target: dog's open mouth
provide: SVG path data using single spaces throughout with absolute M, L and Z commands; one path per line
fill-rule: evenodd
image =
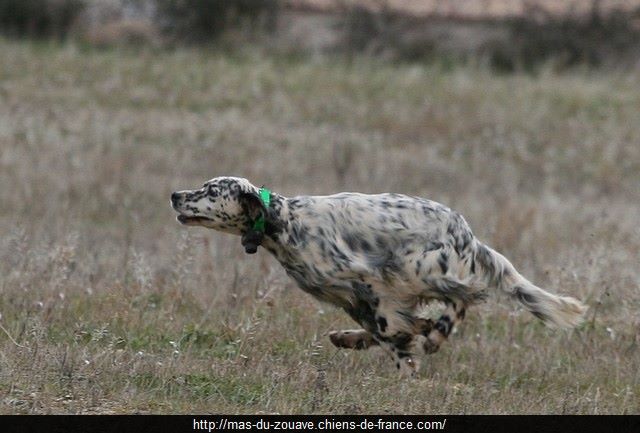
M 200 216 L 188 216 L 181 214 L 177 215 L 177 219 L 181 224 L 188 225 L 197 225 L 204 224 L 202 223 L 213 221 L 209 218 Z

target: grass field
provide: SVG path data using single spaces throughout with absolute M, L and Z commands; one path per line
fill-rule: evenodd
M 640 413 L 640 108 L 640 75 L 628 73 L 582 72 L 500 76 L 471 65 L 448 70 L 436 66 L 396 65 L 361 59 L 346 64 L 335 58 L 296 60 L 248 52 L 229 54 L 192 50 L 148 52 L 101 51 L 0 40 L 0 265 L 0 413 L 572 413 Z M 246 256 L 237 237 L 179 226 L 168 202 L 172 190 L 196 187 L 212 176 L 238 174 L 286 195 L 356 191 L 393 191 L 424 196 L 447 204 L 465 215 L 477 236 L 508 256 L 522 273 L 542 287 L 581 298 L 591 307 L 585 325 L 572 332 L 551 331 L 511 301 L 496 295 L 472 311 L 439 353 L 424 360 L 419 380 L 402 380 L 382 351 L 354 352 L 336 350 L 326 337 L 330 330 L 354 327 L 346 314 L 318 303 L 295 287 L 267 253 Z

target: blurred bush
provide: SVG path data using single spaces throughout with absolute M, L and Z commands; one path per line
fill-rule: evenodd
M 339 28 L 342 34 L 342 45 L 341 49 L 351 56 L 361 53 L 397 60 L 414 61 L 429 60 L 435 53 L 436 49 L 429 22 L 413 17 L 397 13 L 390 9 L 386 2 L 381 2 L 377 10 L 354 4 L 343 4 Z
M 273 31 L 276 27 L 278 14 L 280 7 L 280 0 L 158 0 L 157 20 L 162 33 L 173 39 L 191 42 L 201 42 L 214 39 L 229 31 L 242 30 L 251 32 L 260 31 Z
M 84 0 L 88 3 L 80 22 L 79 36 L 82 41 L 96 47 L 131 46 L 161 46 L 162 40 L 156 23 L 157 9 L 157 0 Z
M 494 51 L 490 53 L 491 65 L 498 69 L 509 71 L 518 69 L 531 70 L 539 65 L 551 62 L 558 68 L 565 68 L 579 65 L 596 66 L 619 64 L 629 59 L 637 59 L 640 53 L 640 9 L 633 12 L 627 12 L 616 10 L 604 14 L 595 2 L 591 13 L 585 17 L 563 16 L 554 16 L 538 9 L 527 17 L 508 22 L 511 38 L 507 43 L 494 47 Z
M 92 28 L 85 30 L 81 38 L 82 41 L 98 48 L 107 48 L 117 46 L 133 46 L 144 47 L 146 46 L 157 47 L 161 45 L 161 38 L 152 22 L 145 20 L 124 19 L 120 20 L 116 20 L 93 26 Z
M 366 51 L 375 52 L 386 46 L 395 45 L 393 41 L 389 41 L 390 30 L 392 17 L 386 8 L 376 12 L 362 6 L 356 5 L 351 6 L 347 6 L 343 11 L 341 23 L 343 34 L 345 49 L 351 53 Z
M 453 17 L 420 17 L 408 15 L 389 7 L 387 0 L 373 0 L 367 3 L 341 0 L 339 9 L 330 13 L 322 14 L 288 8 L 292 4 L 283 0 L 0 0 L 0 33 L 18 37 L 50 37 L 65 39 L 72 30 L 75 36 L 93 46 L 137 45 L 142 46 L 161 46 L 170 43 L 199 43 L 209 41 L 236 46 L 259 39 L 261 44 L 276 51 L 304 54 L 319 52 L 377 56 L 396 61 L 436 61 L 448 66 L 470 61 L 489 65 L 499 71 L 532 70 L 549 63 L 559 69 L 580 65 L 594 66 L 637 67 L 640 63 L 640 11 L 602 10 L 599 0 L 593 0 L 591 13 L 586 15 L 570 13 L 561 16 L 533 5 L 522 17 L 510 19 L 488 18 L 474 21 L 457 20 Z
M 85 7 L 85 0 L 0 0 L 0 32 L 6 35 L 18 37 L 32 37 L 36 38 L 47 37 L 52 37 L 63 39 L 67 36 Z
M 359 53 L 378 55 L 401 61 L 427 61 L 464 62 L 468 60 L 481 61 L 500 71 L 526 70 L 532 71 L 541 66 L 551 64 L 559 70 L 581 65 L 592 66 L 633 66 L 640 60 L 640 11 L 603 10 L 597 0 L 593 2 L 589 13 L 585 15 L 570 13 L 558 15 L 539 7 L 531 6 L 528 12 L 521 17 L 501 20 L 488 19 L 484 22 L 470 22 L 441 19 L 420 19 L 391 11 L 382 0 L 376 10 L 353 4 L 345 4 L 339 26 L 343 36 L 341 50 L 351 55 Z

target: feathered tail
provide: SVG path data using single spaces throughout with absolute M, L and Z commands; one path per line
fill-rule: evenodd
M 563 328 L 571 328 L 579 325 L 582 321 L 587 308 L 583 303 L 576 299 L 571 297 L 554 295 L 536 286 L 518 273 L 512 264 L 502 255 L 484 244 L 478 243 L 475 258 L 480 264 L 485 274 L 489 286 L 494 286 L 514 297 L 528 310 L 537 317 L 548 324 Z

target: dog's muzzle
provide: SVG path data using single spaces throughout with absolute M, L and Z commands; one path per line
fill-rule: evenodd
M 176 192 L 173 192 L 171 195 L 171 204 L 173 208 L 177 210 L 177 208 L 180 202 L 181 196 L 182 195 Z

